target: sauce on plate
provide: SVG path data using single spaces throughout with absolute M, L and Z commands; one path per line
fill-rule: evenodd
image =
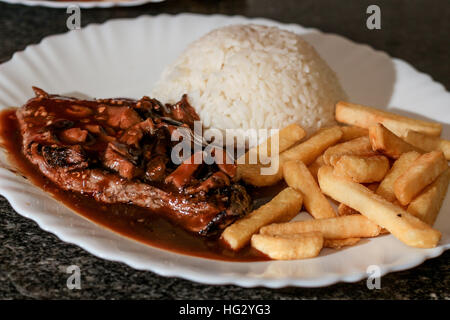
M 98 202 L 88 196 L 79 193 L 62 190 L 47 178 L 32 164 L 26 159 L 21 150 L 22 139 L 14 109 L 9 109 L 0 113 L 0 134 L 2 147 L 7 151 L 10 163 L 12 163 L 20 174 L 28 179 L 34 184 L 53 196 L 57 200 L 85 218 L 121 235 L 158 248 L 182 254 L 212 259 L 228 261 L 238 261 L 245 262 L 270 260 L 267 256 L 248 246 L 237 252 L 232 251 L 219 241 L 218 236 L 203 237 L 187 231 L 176 225 L 160 214 L 138 206 L 126 204 L 110 204 Z M 286 185 L 280 184 L 274 187 L 266 188 L 247 188 L 254 201 L 256 207 L 266 202 L 281 190 Z

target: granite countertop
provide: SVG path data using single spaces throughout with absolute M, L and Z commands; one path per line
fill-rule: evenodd
M 413 269 L 389 274 L 381 279 L 381 290 L 368 290 L 365 280 L 355 283 L 341 283 L 329 287 L 313 289 L 288 287 L 280 289 L 254 288 L 248 289 L 230 285 L 222 286 L 204 285 L 177 278 L 161 277 L 151 272 L 137 271 L 123 264 L 100 259 L 73 245 L 65 243 L 53 235 L 40 229 L 36 223 L 17 214 L 4 198 L 0 196 L 0 299 L 326 299 L 450 299 L 450 251 Z M 200 0 L 169 1 L 130 8 L 82 10 L 82 25 L 100 23 L 112 18 L 135 17 L 144 14 L 191 12 L 208 14 L 217 13 L 269 18 L 289 23 L 296 23 L 345 36 L 357 42 L 366 43 L 393 56 L 406 60 L 419 70 L 428 74 L 449 89 L 450 81 L 448 34 L 450 27 L 450 7 L 447 0 L 436 0 L 431 3 L 424 0 L 372 1 L 306 0 L 302 1 L 290 0 L 277 1 L 269 0 L 226 1 Z M 27 45 L 37 43 L 47 35 L 65 32 L 67 15 L 64 9 L 52 9 L 0 3 L 0 62 L 8 61 L 15 51 L 23 50 Z M 371 4 L 380 5 L 382 17 L 382 29 L 370 31 L 366 27 L 366 8 Z M 81 290 L 69 290 L 66 286 L 66 267 L 75 264 L 83 270 Z

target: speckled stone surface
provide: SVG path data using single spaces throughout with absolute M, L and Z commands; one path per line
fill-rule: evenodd
M 95 257 L 74 245 L 66 244 L 53 235 L 40 229 L 35 223 L 17 214 L 5 199 L 0 196 L 0 299 L 7 299 L 330 299 L 450 299 L 450 251 L 411 270 L 389 274 L 381 279 L 381 290 L 368 290 L 365 281 L 350 284 L 343 283 L 324 288 L 313 289 L 297 288 L 270 289 L 262 288 L 242 288 L 235 286 L 208 286 L 176 278 L 161 277 L 151 272 L 137 271 L 121 263 L 106 261 Z M 199 1 L 170 1 L 131 8 L 82 10 L 82 25 L 100 23 L 113 18 L 134 17 L 144 14 L 191 12 L 208 14 L 219 13 L 231 15 L 237 14 L 252 17 L 264 17 L 290 23 L 295 23 L 339 34 L 358 42 L 363 42 L 409 62 L 419 70 L 429 74 L 448 89 L 450 85 L 449 47 L 450 7 L 448 0 L 349 1 L 329 0 L 315 1 L 297 0 Z M 15 51 L 22 50 L 29 44 L 37 43 L 45 36 L 66 31 L 66 14 L 63 10 L 0 4 L 0 62 L 8 61 Z M 382 15 L 382 30 L 370 31 L 365 27 L 366 9 L 369 4 L 379 4 Z M 74 264 L 81 267 L 81 290 L 69 290 L 66 286 L 66 267 Z

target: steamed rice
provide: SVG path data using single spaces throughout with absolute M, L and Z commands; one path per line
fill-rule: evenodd
M 257 25 L 233 25 L 214 30 L 191 44 L 172 65 L 167 67 L 152 92 L 152 96 L 166 102 L 173 103 L 179 100 L 182 94 L 187 93 L 190 102 L 202 119 L 205 128 L 232 129 L 272 129 L 281 128 L 293 123 L 298 123 L 310 133 L 322 127 L 334 124 L 334 106 L 337 101 L 347 99 L 335 74 L 313 48 L 297 34 L 272 27 Z

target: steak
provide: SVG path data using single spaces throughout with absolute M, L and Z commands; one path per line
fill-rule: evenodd
M 148 208 L 150 213 L 162 214 L 185 229 L 203 235 L 209 235 L 221 230 L 250 210 L 251 200 L 244 187 L 236 181 L 236 164 L 219 162 L 207 165 L 203 159 L 203 151 L 184 156 L 184 161 L 178 166 L 171 161 L 171 151 L 178 142 L 171 141 L 171 134 L 178 129 L 189 130 L 192 149 L 196 146 L 202 150 L 205 146 L 192 132 L 194 122 L 200 119 L 184 95 L 178 103 L 164 105 L 155 99 L 147 97 L 137 100 L 117 98 L 113 99 L 79 100 L 74 98 L 49 94 L 38 88 L 33 87 L 36 96 L 16 111 L 22 137 L 22 150 L 27 159 L 37 167 L 41 173 L 63 190 L 84 194 L 104 203 L 123 203 Z M 217 159 L 223 160 L 225 152 L 217 147 L 212 154 Z M 201 164 L 190 161 L 200 156 Z

